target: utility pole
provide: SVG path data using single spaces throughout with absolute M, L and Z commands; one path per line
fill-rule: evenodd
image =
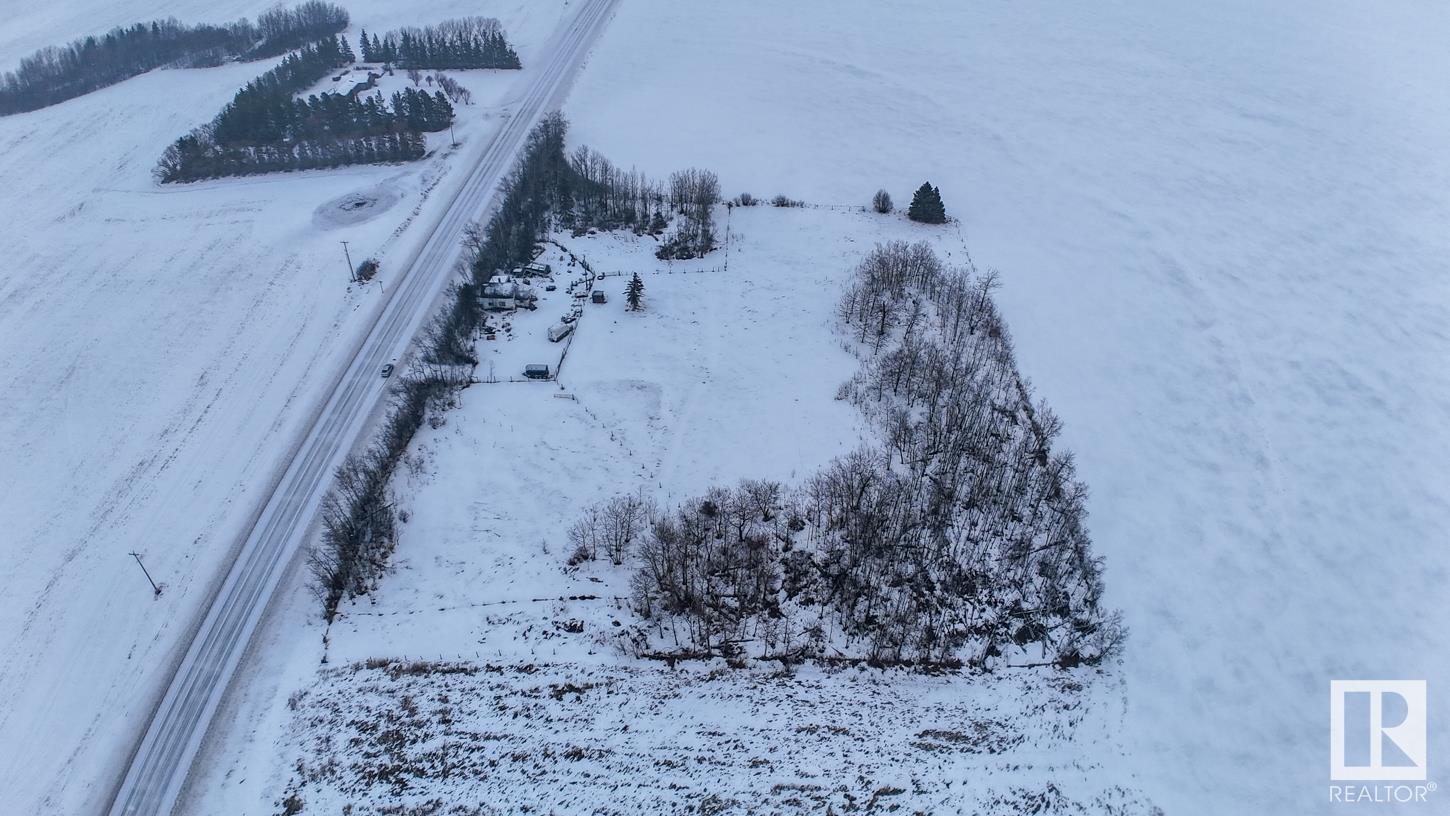
M 153 588 L 155 596 L 159 597 L 162 593 L 162 588 L 156 584 L 142 562 L 139 553 L 132 551 L 130 553 L 135 559 Z
M 348 270 L 350 282 L 355 283 L 358 281 L 350 258 L 350 254 L 348 250 L 348 241 L 340 241 L 344 249 Z
M 452 143 L 452 147 L 456 148 L 459 144 L 456 139 L 456 135 L 454 135 L 454 127 L 452 122 L 450 122 L 450 136 Z

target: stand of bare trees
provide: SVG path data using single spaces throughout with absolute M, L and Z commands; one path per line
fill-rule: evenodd
M 467 385 L 467 377 L 432 371 L 424 376 L 405 379 L 393 393 L 393 402 L 381 433 L 364 453 L 349 457 L 337 471 L 335 484 L 322 506 L 322 541 L 309 552 L 309 566 L 315 590 L 323 602 L 326 619 L 331 620 L 344 596 L 366 594 L 381 576 L 396 541 L 397 515 L 387 487 L 413 436 L 421 426 L 429 410 L 438 410 L 452 403 L 458 390 Z
M 568 215 L 568 225 L 577 229 L 647 229 L 653 221 L 666 222 L 669 207 L 664 188 L 636 170 L 624 170 L 615 166 L 605 156 L 586 146 L 580 146 L 570 155 L 570 165 L 573 176 L 573 209 Z
M 311 42 L 341 33 L 348 27 L 350 20 L 348 12 L 341 7 L 321 0 L 307 0 L 290 9 L 276 6 L 258 16 L 256 28 L 261 41 L 245 55 L 247 59 L 259 59 L 278 55 Z
M 1061 424 L 1044 405 L 1036 404 L 1017 370 L 1008 333 L 991 295 L 996 279 L 968 268 L 946 269 L 926 244 L 879 246 L 863 261 L 839 305 L 840 327 L 862 359 L 860 369 L 838 394 L 856 405 L 876 426 L 882 443 L 839 459 L 796 490 L 758 481 L 714 490 L 654 519 L 634 552 L 633 604 L 644 621 L 625 636 L 638 653 L 676 653 L 787 659 L 844 657 L 888 664 L 1051 664 L 1063 667 L 1099 662 L 1118 648 L 1124 635 L 1118 614 L 1102 606 L 1101 566 L 1086 531 L 1086 488 L 1077 480 L 1071 455 L 1052 449 Z
M 656 254 L 663 259 L 685 259 L 703 256 L 715 247 L 713 208 L 721 201 L 718 177 L 713 172 L 692 168 L 673 173 L 665 186 L 655 182 L 638 171 L 618 168 L 598 152 L 583 146 L 574 151 L 570 161 L 572 206 L 564 215 L 566 225 L 580 231 L 591 229 L 632 229 L 638 234 L 661 235 L 678 216 L 674 229 L 663 240 Z
M 624 495 L 587 508 L 579 520 L 570 528 L 569 539 L 573 548 L 570 558 L 571 566 L 607 557 L 615 566 L 622 565 L 640 538 L 648 522 L 655 512 L 652 502 L 640 496 Z
M 671 174 L 669 189 L 670 205 L 682 216 L 681 224 L 664 241 L 656 254 L 660 259 L 687 259 L 701 257 L 711 251 L 715 245 L 713 207 L 720 202 L 720 189 L 718 179 L 713 172 L 691 168 Z

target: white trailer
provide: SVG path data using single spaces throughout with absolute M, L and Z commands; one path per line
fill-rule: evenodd
M 572 324 L 559 323 L 549 328 L 547 334 L 549 341 L 554 342 L 558 342 L 566 337 L 573 331 L 574 327 Z

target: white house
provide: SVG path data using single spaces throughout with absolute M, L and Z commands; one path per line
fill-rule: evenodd
M 532 288 L 519 283 L 509 276 L 503 275 L 496 277 L 484 286 L 478 302 L 484 309 L 497 310 L 505 310 L 517 308 L 521 303 L 533 302 L 538 297 Z
M 485 309 L 492 310 L 508 310 L 516 308 L 518 303 L 514 284 L 492 281 L 485 285 L 479 299 L 480 306 Z

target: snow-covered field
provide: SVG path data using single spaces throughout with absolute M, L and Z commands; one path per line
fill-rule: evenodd
M 283 797 L 296 797 L 304 813 L 333 812 L 345 801 L 358 813 L 786 813 L 865 812 L 1015 814 L 1082 812 L 1150 816 L 1154 811 L 1137 792 L 1104 782 L 1099 767 L 1112 748 L 1099 741 L 1121 708 L 1084 704 L 1098 689 L 1084 689 L 1084 682 L 1111 682 L 1110 678 L 1034 673 L 981 679 L 862 669 L 833 671 L 806 668 L 787 674 L 687 666 L 676 670 L 547 664 L 391 663 L 336 668 L 322 673 L 317 689 L 298 693 L 291 737 L 307 748 Z
M 938 184 L 978 263 L 1003 271 L 1001 303 L 1016 340 L 1020 365 L 1066 422 L 1065 440 L 1091 489 L 1092 533 L 1107 563 L 1110 602 L 1124 610 L 1131 630 L 1124 667 L 1129 705 L 1125 731 L 1151 798 L 1172 814 L 1321 813 L 1326 811 L 1329 679 L 1427 678 L 1431 691 L 1430 778 L 1444 781 L 1450 749 L 1450 631 L 1440 598 L 1450 567 L 1444 534 L 1450 523 L 1450 317 L 1450 53 L 1450 9 L 1438 2 L 1122 2 L 692 4 L 643 0 L 623 6 L 613 28 L 651 44 L 645 49 L 610 37 L 573 93 L 574 138 L 650 173 L 692 163 L 718 170 L 727 189 L 857 204 L 883 185 L 900 199 L 924 178 Z M 668 128 L 637 126 L 667 108 Z
M 626 0 L 570 97 L 571 139 L 657 176 L 690 164 L 717 170 L 727 190 L 858 205 L 883 186 L 901 203 L 922 179 L 938 184 L 979 266 L 998 268 L 1021 367 L 1066 422 L 1064 438 L 1092 490 L 1092 532 L 1107 563 L 1109 598 L 1132 628 L 1120 672 L 1101 684 L 1122 713 L 1093 720 L 1094 785 L 1124 785 L 1172 814 L 1327 813 L 1327 683 L 1336 677 L 1430 680 L 1430 779 L 1441 779 L 1450 741 L 1441 688 L 1450 676 L 1450 628 L 1437 600 L 1447 579 L 1450 469 L 1450 90 L 1450 8 L 1431 2 L 1047 3 L 684 3 Z M 139 723 L 134 701 L 169 652 L 308 401 L 308 368 L 326 368 L 369 296 L 336 288 L 338 239 L 376 248 L 419 199 L 432 165 L 410 167 L 388 218 L 317 234 L 305 228 L 318 204 L 384 183 L 397 168 L 154 190 L 145 175 L 164 142 L 211 114 L 256 67 L 146 76 L 46 111 L 0 120 L 1 215 L 11 238 L 11 273 L 0 277 L 0 347 L 11 353 L 0 411 L 0 521 L 13 577 L 0 613 L 1 779 L 29 810 L 75 811 Z M 352 606 L 330 637 L 329 666 L 377 657 L 533 661 L 627 683 L 615 653 L 553 621 L 607 615 L 607 602 L 531 600 L 601 593 L 556 569 L 575 506 L 647 482 L 677 498 L 721 477 L 795 478 L 856 441 L 857 418 L 827 396 L 852 368 L 823 325 L 841 275 L 874 238 L 871 217 L 759 211 L 736 246 L 785 223 L 756 260 L 819 278 L 812 298 L 731 258 L 728 273 L 651 277 L 648 316 L 623 315 L 619 297 L 587 314 L 560 377 L 572 401 L 537 383 L 475 385 L 443 426 L 420 437 L 418 468 L 402 485 L 413 516 L 377 597 Z M 300 578 L 291 585 L 253 660 L 263 669 L 226 712 L 225 746 L 203 770 L 204 812 L 271 812 L 316 736 L 295 718 L 375 704 L 375 670 L 318 674 L 322 635 Z M 0 33 L 6 56 L 116 23 L 168 13 L 212 21 L 260 11 L 252 4 L 124 4 L 93 5 L 21 9 Z M 449 2 L 436 14 L 495 13 L 525 46 L 558 12 Z M 415 21 L 417 12 L 369 0 L 352 14 L 371 29 Z M 124 552 L 135 547 L 174 589 L 154 604 Z M 700 690 L 679 728 L 698 739 L 702 709 L 755 710 Z M 571 712 L 586 734 L 614 727 L 597 712 Z M 911 720 L 870 734 L 885 744 L 916 727 Z M 569 750 L 559 735 L 537 728 L 537 745 Z M 670 332 L 675 344 L 646 344 L 646 328 Z M 649 681 L 642 696 L 675 694 L 668 681 Z M 618 773 L 655 773 L 627 756 Z
M 249 178 L 160 188 L 149 173 L 168 142 L 212 117 L 240 86 L 270 66 L 265 62 L 203 70 L 158 71 L 38 112 L 0 118 L 0 223 L 4 223 L 6 270 L 0 277 L 0 394 L 0 554 L 6 562 L 6 600 L 0 607 L 0 775 L 8 812 L 79 813 L 101 807 L 202 604 L 208 600 L 231 550 L 337 371 L 382 301 L 382 288 L 402 265 L 492 130 L 513 82 L 526 78 L 528 68 L 501 79 L 451 71 L 474 90 L 475 105 L 460 109 L 459 148 L 434 135 L 434 155 L 416 164 Z M 37 4 L 8 10 L 0 41 L 0 64 L 7 68 L 38 47 L 158 15 L 216 22 L 264 11 L 268 3 L 129 3 Z M 355 24 L 376 30 L 463 14 L 500 16 L 527 64 L 563 14 L 563 3 L 429 3 L 425 11 L 366 1 L 350 5 Z M 349 288 L 342 246 L 346 240 L 355 263 L 372 254 L 382 261 L 381 284 Z M 166 591 L 156 599 L 130 553 L 136 550 Z

